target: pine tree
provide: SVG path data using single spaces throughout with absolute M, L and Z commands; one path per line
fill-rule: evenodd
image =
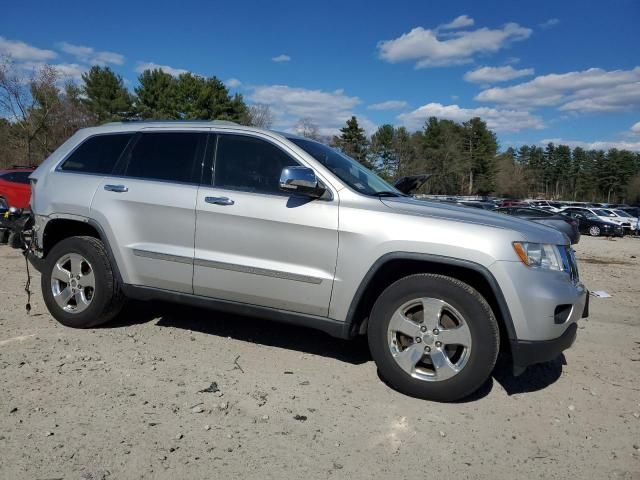
M 139 116 L 144 119 L 181 119 L 180 115 L 177 94 L 177 80 L 172 76 L 159 69 L 144 70 L 138 78 L 139 86 L 134 89 L 137 95 L 136 106 L 136 110 Z
M 96 116 L 98 121 L 101 122 L 120 120 L 131 116 L 132 106 L 131 96 L 125 87 L 122 78 L 116 74 L 108 67 L 93 66 L 88 72 L 82 74 L 82 79 L 83 83 L 82 90 L 84 97 L 82 101 L 91 112 Z
M 346 126 L 340 129 L 341 134 L 333 139 L 333 144 L 347 155 L 353 158 L 366 167 L 371 168 L 372 166 L 368 159 L 369 151 L 369 143 L 364 131 L 358 124 L 356 116 L 352 116 L 346 123 Z
M 468 176 L 469 181 L 468 186 L 468 194 L 477 193 L 486 194 L 491 192 L 494 188 L 494 182 L 496 169 L 495 164 L 495 159 L 498 147 L 495 133 L 488 129 L 485 122 L 478 117 L 475 117 L 468 121 L 463 123 L 463 138 L 464 154 L 467 160 Z
M 398 165 L 398 154 L 395 147 L 395 130 L 393 126 L 388 123 L 379 127 L 377 131 L 371 136 L 371 147 L 372 163 L 374 168 L 383 178 L 390 179 L 394 177 L 397 171 Z

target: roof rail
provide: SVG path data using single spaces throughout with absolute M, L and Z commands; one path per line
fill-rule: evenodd
M 196 123 L 203 124 L 226 125 L 240 125 L 236 122 L 225 120 L 196 120 L 174 119 L 156 119 L 152 120 L 140 119 L 123 119 L 122 121 L 110 122 L 102 125 L 115 125 L 129 123 Z

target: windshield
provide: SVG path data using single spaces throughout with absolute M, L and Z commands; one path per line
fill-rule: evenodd
M 389 195 L 390 196 L 406 196 L 353 159 L 323 144 L 310 140 L 295 138 L 288 139 L 312 156 L 341 180 L 358 192 L 366 195 L 375 196 Z
M 602 209 L 593 209 L 592 211 L 596 216 L 605 217 L 614 216 L 612 213 L 606 210 Z
M 619 210 L 617 209 L 612 211 L 620 217 L 630 218 L 634 218 L 630 214 L 622 210 Z

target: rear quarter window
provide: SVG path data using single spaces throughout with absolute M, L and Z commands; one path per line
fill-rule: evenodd
M 120 156 L 131 139 L 135 135 L 132 133 L 123 133 L 119 134 L 107 134 L 90 137 L 72 152 L 62 164 L 60 168 L 63 171 L 97 174 L 110 174 L 113 170 Z

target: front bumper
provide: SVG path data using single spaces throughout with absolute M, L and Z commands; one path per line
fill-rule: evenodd
M 537 341 L 515 340 L 511 340 L 511 352 L 513 363 L 513 370 L 515 375 L 521 374 L 527 366 L 534 364 L 550 361 L 555 359 L 565 350 L 571 347 L 575 340 L 577 332 L 577 323 L 572 323 L 559 338 L 551 340 Z

